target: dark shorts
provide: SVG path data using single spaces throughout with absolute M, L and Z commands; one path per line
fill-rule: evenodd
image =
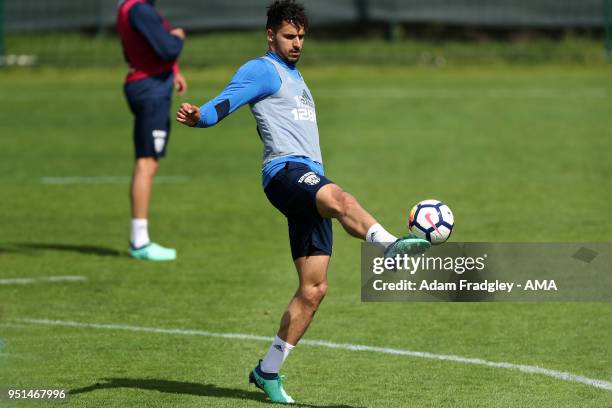
M 130 109 L 134 116 L 134 124 L 133 139 L 136 158 L 154 157 L 160 158 L 165 156 L 170 134 L 170 119 L 169 114 L 171 106 L 171 101 L 173 81 L 173 75 L 169 73 L 125 84 L 124 90 Z
M 290 243 L 292 256 L 294 260 L 300 257 L 321 254 L 331 255 L 333 239 L 331 220 L 322 218 L 319 214 L 316 207 L 316 193 L 324 186 L 333 182 L 324 176 L 314 172 L 307 166 L 301 163 L 288 162 L 282 170 L 278 172 L 265 188 L 265 192 L 270 202 L 287 217 L 288 221 Z

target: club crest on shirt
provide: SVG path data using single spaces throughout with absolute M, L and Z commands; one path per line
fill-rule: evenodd
M 303 175 L 302 175 L 298 181 L 298 183 L 304 183 L 308 185 L 315 185 L 319 183 L 320 182 L 320 178 L 313 172 L 308 172 Z

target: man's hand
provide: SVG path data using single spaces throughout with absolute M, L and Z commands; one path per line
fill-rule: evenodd
M 178 95 L 184 95 L 187 90 L 187 84 L 186 80 L 181 74 L 177 72 L 175 75 L 173 83 Z
M 176 121 L 190 127 L 194 127 L 199 121 L 201 117 L 200 110 L 198 106 L 187 103 L 182 103 L 176 115 Z
M 170 31 L 170 34 L 178 37 L 182 40 L 184 40 L 186 36 L 184 29 L 180 28 L 175 28 Z

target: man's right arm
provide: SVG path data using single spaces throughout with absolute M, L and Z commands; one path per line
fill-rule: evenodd
M 164 28 L 161 18 L 150 4 L 143 3 L 133 5 L 129 12 L 129 20 L 132 27 L 142 34 L 153 49 L 156 55 L 163 61 L 173 61 L 178 59 L 183 46 L 183 39 L 178 35 L 170 33 Z
M 211 127 L 245 104 L 254 102 L 274 94 L 280 89 L 281 83 L 280 78 L 273 65 L 260 58 L 248 62 L 239 69 L 229 83 L 221 93 L 213 99 L 200 107 L 186 103 L 182 105 L 177 114 L 177 121 L 188 126 L 203 127 Z

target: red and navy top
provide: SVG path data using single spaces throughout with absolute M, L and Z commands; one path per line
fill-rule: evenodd
M 159 15 L 152 4 L 152 0 L 124 0 L 119 4 L 117 18 L 117 29 L 122 41 L 125 58 L 129 65 L 129 71 L 126 78 L 126 82 L 132 82 L 168 72 L 178 73 L 178 60 L 184 42 L 177 36 L 170 34 L 171 28 L 168 22 Z

